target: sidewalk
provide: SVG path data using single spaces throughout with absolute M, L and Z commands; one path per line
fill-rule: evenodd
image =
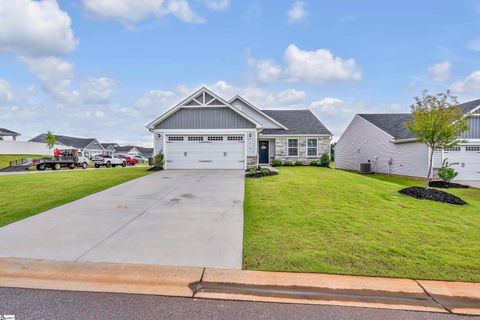
M 25 259 L 0 258 L 0 287 L 13 287 L 81 291 L 130 293 L 215 299 L 330 305 L 437 312 L 459 314 L 480 315 L 480 283 L 469 283 L 369 277 L 317 274 L 248 271 L 240 270 L 209 269 L 194 267 L 177 267 L 150 265 L 72 262 Z
M 7 172 L 0 172 L 0 176 L 9 175 L 19 175 L 28 174 L 45 173 L 66 172 L 73 172 L 95 170 L 106 170 L 119 169 L 140 168 L 149 168 L 149 166 L 147 165 L 134 165 L 136 166 L 132 166 L 109 168 L 104 167 L 96 168 L 92 168 L 90 167 L 86 169 L 84 169 L 76 167 L 75 169 L 63 168 L 59 170 L 53 170 L 49 169 L 41 171 L 42 170 L 34 170 L 36 169 L 19 171 Z

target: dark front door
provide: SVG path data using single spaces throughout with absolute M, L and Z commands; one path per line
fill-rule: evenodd
M 259 141 L 259 163 L 264 164 L 265 164 L 269 162 L 269 151 L 268 147 L 269 143 L 268 141 Z

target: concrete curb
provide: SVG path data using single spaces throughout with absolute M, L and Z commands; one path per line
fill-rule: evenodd
M 8 258 L 0 258 L 0 286 L 61 290 L 126 293 L 232 300 L 348 306 L 463 314 L 480 315 L 480 283 L 469 283 L 369 277 L 336 275 L 254 271 L 148 265 L 105 263 L 73 262 Z

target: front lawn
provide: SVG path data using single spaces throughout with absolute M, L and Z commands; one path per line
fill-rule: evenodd
M 415 199 L 401 195 L 397 191 L 408 186 L 421 185 L 422 181 L 405 178 L 370 175 L 366 176 L 344 171 L 317 167 L 281 167 L 279 175 L 257 179 L 246 179 L 244 242 L 244 269 L 313 272 L 464 281 L 480 281 L 480 189 L 446 189 L 469 203 L 466 207 Z
M 38 173 L 15 175 L 6 175 L 0 176 L 0 227 L 31 216 L 44 211 L 75 200 L 133 179 L 149 174 L 146 168 L 113 168 L 111 169 L 85 170 L 79 169 L 67 172 Z
M 47 157 L 45 156 L 33 154 L 1 154 L 0 157 L 0 169 L 6 167 L 10 165 L 10 161 L 17 160 L 24 158 L 32 158 L 36 159 L 44 157 Z

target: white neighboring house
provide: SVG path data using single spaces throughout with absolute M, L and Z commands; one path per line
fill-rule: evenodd
M 105 150 L 101 144 L 94 138 L 84 138 L 69 136 L 60 135 L 56 135 L 56 144 L 59 144 L 61 146 L 76 148 L 82 155 L 90 159 L 97 154 L 101 154 L 105 152 Z M 29 140 L 31 142 L 36 142 L 45 143 L 45 134 L 41 134 Z
M 306 164 L 313 160 L 318 160 L 323 153 L 330 154 L 331 133 L 310 110 L 261 110 L 238 95 L 227 101 L 206 88 L 202 88 L 197 91 L 150 123 L 147 127 L 153 135 L 154 155 L 162 151 L 166 157 L 166 169 L 244 169 L 270 163 L 275 159 L 281 160 L 300 161 Z
M 372 172 L 419 177 L 427 177 L 430 153 L 428 147 L 423 143 L 419 142 L 409 130 L 405 128 L 405 123 L 412 119 L 412 114 L 357 114 L 353 119 L 338 141 L 335 148 L 335 168 L 358 171 L 361 163 L 371 162 Z M 456 147 L 447 150 L 435 151 L 433 161 L 434 174 L 440 166 L 441 167 L 443 160 L 447 159 L 451 166 L 455 168 L 459 173 L 455 180 L 480 180 L 480 99 L 458 105 L 469 118 L 470 129 L 460 135 L 461 143 Z
M 12 139 L 12 141 L 16 141 L 16 137 L 19 136 L 20 136 L 20 134 L 14 131 L 4 128 L 0 128 L 0 140 L 4 140 L 6 136 L 7 137 L 11 137 Z
M 136 147 L 132 146 L 116 146 L 115 149 L 115 155 L 119 155 L 133 157 L 141 154 L 139 150 Z

